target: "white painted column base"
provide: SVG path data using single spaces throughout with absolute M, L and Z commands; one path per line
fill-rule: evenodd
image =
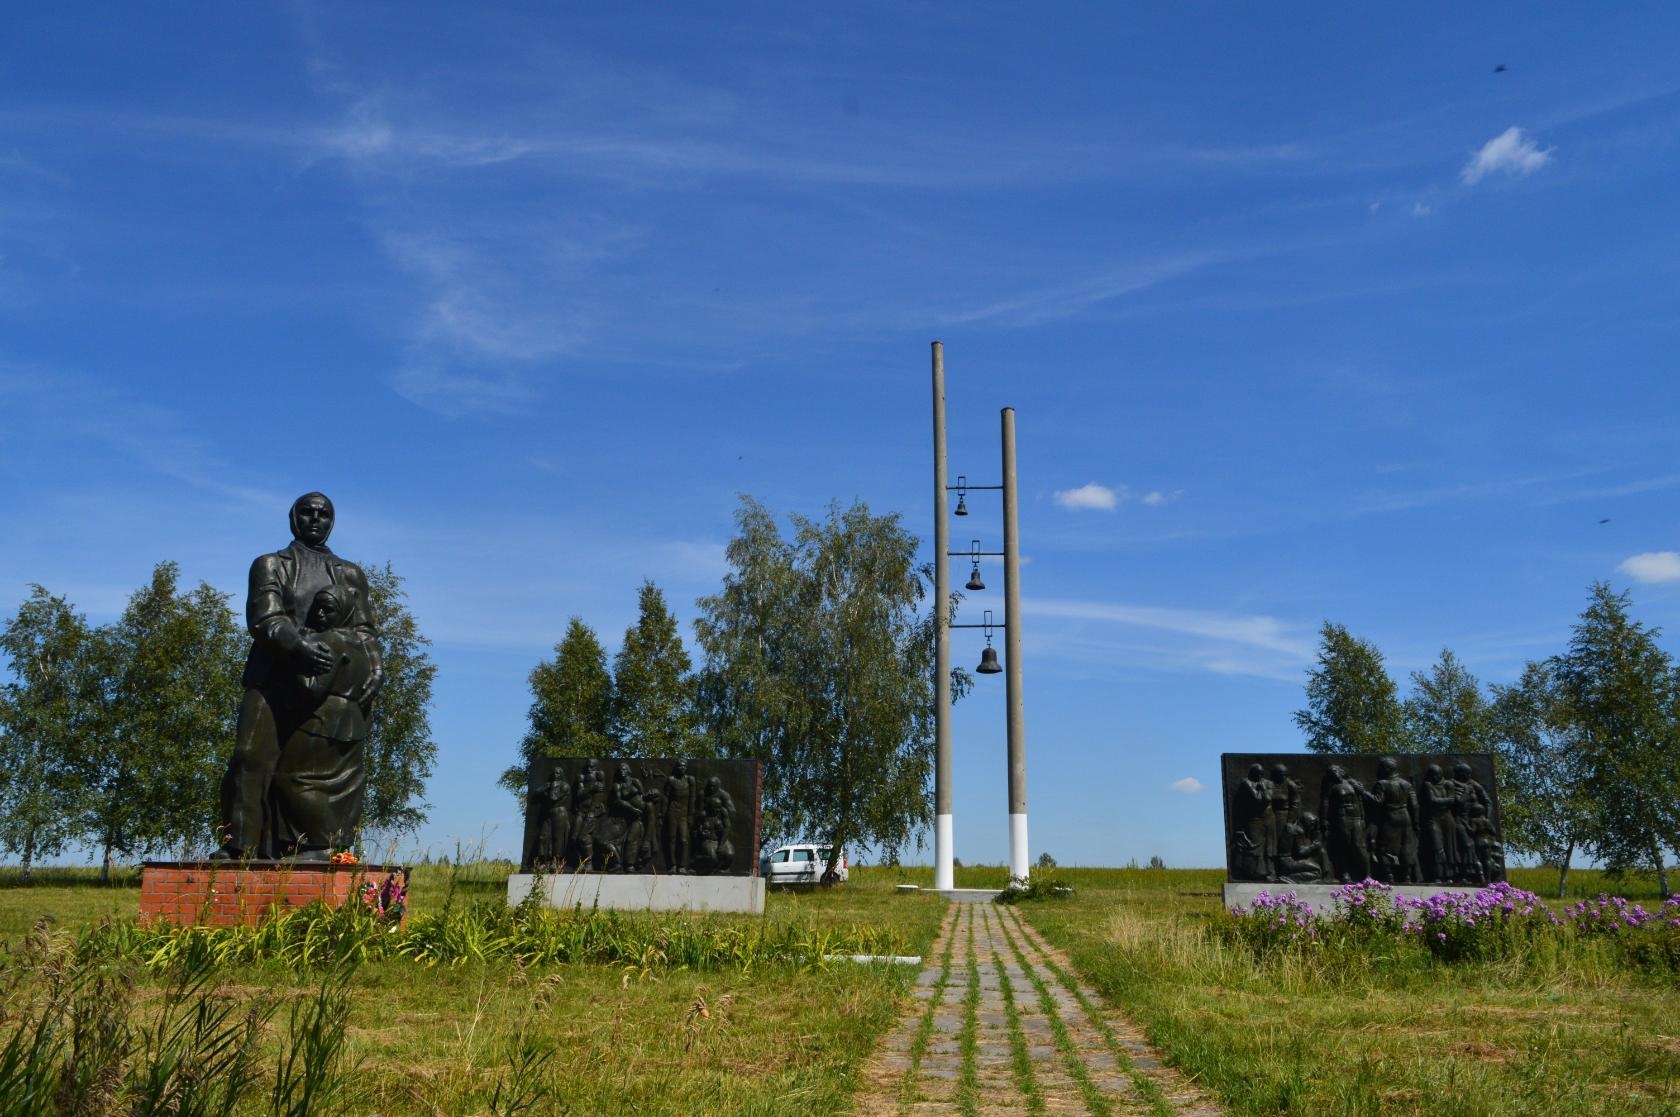
M 938 890 L 947 890 L 954 887 L 953 815 L 949 814 L 936 815 L 935 840 L 935 865 L 934 888 Z
M 1029 871 L 1027 814 L 1023 813 L 1009 815 L 1010 831 L 1010 873 L 1012 881 L 1024 881 L 1028 879 Z

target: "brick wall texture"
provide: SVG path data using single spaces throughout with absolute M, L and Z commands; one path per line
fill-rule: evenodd
M 358 894 L 364 881 L 384 879 L 385 866 L 358 865 L 210 862 L 144 863 L 141 878 L 140 919 L 144 922 L 166 921 L 178 925 L 256 925 L 272 911 L 297 908 L 319 900 L 336 909 Z

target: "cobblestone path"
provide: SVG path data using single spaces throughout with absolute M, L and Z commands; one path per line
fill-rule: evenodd
M 901 1117 L 1089 1114 L 1098 1117 L 1145 1114 L 1167 1117 L 1219 1117 L 1221 1109 L 1148 1046 L 1138 1028 L 1110 1009 L 1076 976 L 1066 956 L 1055 950 L 1010 907 L 985 902 L 953 903 L 917 983 L 912 1008 L 864 1066 L 854 1112 L 859 1117 Z

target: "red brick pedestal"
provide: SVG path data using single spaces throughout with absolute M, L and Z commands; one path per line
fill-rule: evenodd
M 336 909 L 358 895 L 365 881 L 382 882 L 388 867 L 362 864 L 341 865 L 319 862 L 247 861 L 193 861 L 189 862 L 145 862 L 142 867 L 140 917 L 143 922 L 164 921 L 178 925 L 256 925 L 273 911 L 283 911 L 319 900 Z

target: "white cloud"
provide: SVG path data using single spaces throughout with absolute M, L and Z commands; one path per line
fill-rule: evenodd
M 1655 583 L 1680 581 L 1680 552 L 1665 551 L 1636 554 L 1623 561 L 1616 569 L 1640 582 Z
M 1521 176 L 1531 174 L 1551 161 L 1551 149 L 1541 149 L 1518 127 L 1513 126 L 1486 143 L 1461 170 L 1460 178 L 1467 185 L 1474 185 L 1489 174 L 1499 173 Z
M 1059 506 L 1072 510 L 1112 510 L 1117 507 L 1121 494 L 1111 488 L 1092 482 L 1078 488 L 1056 491 L 1052 497 Z
M 1183 494 L 1181 489 L 1170 492 L 1159 490 L 1154 490 L 1144 494 L 1141 498 L 1142 503 L 1150 507 L 1160 507 L 1176 499 Z
M 1426 203 L 1421 202 L 1417 202 L 1413 204 L 1411 211 L 1412 215 L 1418 217 L 1423 217 L 1431 215 L 1434 211 L 1432 206 Z
M 1171 790 L 1188 795 L 1193 795 L 1199 793 L 1205 789 L 1205 785 L 1195 778 L 1188 776 L 1172 782 L 1168 786 Z

